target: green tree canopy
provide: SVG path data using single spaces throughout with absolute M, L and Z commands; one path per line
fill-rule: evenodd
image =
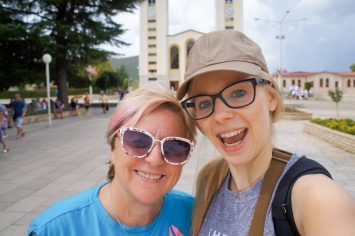
M 332 101 L 336 103 L 336 109 L 337 115 L 337 119 L 339 119 L 339 110 L 338 103 L 342 100 L 343 94 L 343 92 L 337 88 L 336 87 L 335 91 L 331 90 L 328 91 L 328 95 L 331 97 Z
M 10 15 L 11 22 L 16 22 L 25 29 L 26 32 L 36 32 L 40 40 L 41 50 L 37 50 L 25 58 L 41 58 L 44 52 L 51 54 L 53 58 L 51 65 L 52 70 L 56 72 L 50 78 L 55 78 L 58 85 L 59 97 L 66 105 L 68 104 L 67 91 L 68 74 L 72 71 L 72 65 L 78 65 L 84 68 L 90 63 L 91 64 L 104 60 L 114 53 L 98 48 L 103 44 L 108 44 L 119 47 L 127 44 L 118 38 L 124 31 L 121 25 L 115 22 L 113 18 L 120 12 L 132 11 L 140 0 L 121 0 L 117 1 L 107 0 L 70 0 L 66 1 L 50 0 L 41 1 L 31 0 L 22 1 L 0 0 L 0 10 Z M 25 39 L 20 42 L 28 44 Z
M 355 63 L 350 66 L 352 72 L 355 72 Z
M 123 83 L 123 79 L 120 76 L 118 72 L 113 72 L 107 71 L 101 74 L 101 75 L 96 81 L 95 85 L 100 88 L 100 89 L 105 91 L 108 89 L 117 89 L 118 87 L 122 87 Z

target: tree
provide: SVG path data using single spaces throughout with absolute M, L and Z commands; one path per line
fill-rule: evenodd
M 32 30 L 37 30 L 37 32 L 41 32 L 41 36 L 48 38 L 47 52 L 51 54 L 53 58 L 52 64 L 55 71 L 54 77 L 57 81 L 59 98 L 67 107 L 68 103 L 68 93 L 67 89 L 68 73 L 72 65 L 79 64 L 83 66 L 104 60 L 114 53 L 98 48 L 99 45 L 108 44 L 119 47 L 127 44 L 118 38 L 124 31 L 121 25 L 116 23 L 113 19 L 117 14 L 124 11 L 128 12 L 132 11 L 140 0 L 121 0 L 117 1 L 107 0 L 72 0 L 64 1 L 50 0 L 42 1 L 30 0 L 22 1 L 0 0 L 1 8 L 14 13 L 21 18 L 21 22 L 25 24 Z
M 305 82 L 304 87 L 308 92 L 310 91 L 313 86 L 313 81 L 309 81 L 311 82 Z
M 128 73 L 126 67 L 123 65 L 121 65 L 117 70 L 118 75 L 120 79 L 122 82 L 121 87 L 123 87 L 126 91 L 130 85 L 129 82 Z
M 355 72 L 355 63 L 350 66 L 352 72 Z
M 44 72 L 43 74 L 44 67 L 43 63 L 37 63 L 41 60 L 41 56 L 36 57 L 37 52 L 41 53 L 47 39 L 44 37 L 40 38 L 41 32 L 36 29 L 31 29 L 23 22 L 23 18 L 16 13 L 5 8 L 4 9 L 0 3 L 0 81 L 0 91 L 6 90 L 12 86 L 17 86 L 21 87 L 28 83 L 35 83 L 39 84 L 44 81 Z
M 329 90 L 328 93 L 332 100 L 333 101 L 336 103 L 337 119 L 339 119 L 339 111 L 338 104 L 341 100 L 343 95 L 343 92 L 337 88 L 336 87 L 335 91 Z
M 119 87 L 122 87 L 123 83 L 123 81 L 120 77 L 118 73 L 119 72 L 113 72 L 107 71 L 101 74 L 101 75 L 96 81 L 95 85 L 101 89 L 102 90 L 106 91 L 106 90 L 111 88 L 115 89 Z

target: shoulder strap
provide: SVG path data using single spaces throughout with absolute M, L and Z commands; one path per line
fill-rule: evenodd
M 297 162 L 293 164 L 283 177 L 280 182 L 277 189 L 272 205 L 272 214 L 276 235 L 281 236 L 285 235 L 290 236 L 299 235 L 296 225 L 294 221 L 291 202 L 291 197 L 292 189 L 294 184 L 298 178 L 304 175 L 313 174 L 323 174 L 331 178 L 330 173 L 321 165 L 317 162 L 312 160 L 305 157 L 301 157 Z
M 271 200 L 272 194 L 276 184 L 279 178 L 282 173 L 285 166 L 290 157 L 290 155 L 280 150 L 276 149 L 273 152 L 273 157 L 269 168 L 264 176 L 262 185 L 258 200 L 256 205 L 256 209 L 253 217 L 249 232 L 249 236 L 264 236 L 264 229 L 266 214 L 269 204 Z

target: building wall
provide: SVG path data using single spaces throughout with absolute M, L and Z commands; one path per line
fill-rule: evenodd
M 216 30 L 231 29 L 242 31 L 243 31 L 243 1 L 241 0 L 215 0 L 216 16 Z
M 282 76 L 282 84 L 281 91 L 285 94 L 289 93 L 290 88 L 293 84 L 298 85 L 301 89 L 305 89 L 305 82 L 313 82 L 313 87 L 311 88 L 311 92 L 316 99 L 329 100 L 331 99 L 328 94 L 328 90 L 335 90 L 337 85 L 339 90 L 343 91 L 343 99 L 348 100 L 355 101 L 355 72 L 342 73 L 332 72 L 306 73 L 308 72 L 300 73 L 294 73 L 290 72 Z
M 169 59 L 168 68 L 169 81 L 177 81 L 179 85 L 184 81 L 184 74 L 186 65 L 187 57 L 187 45 L 189 41 L 191 41 L 196 42 L 196 41 L 199 37 L 203 35 L 202 33 L 195 31 L 190 30 L 179 34 L 169 36 L 168 39 L 168 61 Z M 179 68 L 177 69 L 171 69 L 170 66 L 171 50 L 170 50 L 173 46 L 178 47 L 179 51 Z
M 140 5 L 140 46 L 139 67 L 140 87 L 149 86 L 153 83 L 157 82 L 167 87 L 167 44 L 168 24 L 168 1 L 164 0 L 155 0 L 153 4 L 149 4 L 148 1 L 143 1 Z

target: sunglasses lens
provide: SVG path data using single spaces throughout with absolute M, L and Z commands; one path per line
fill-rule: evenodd
M 166 140 L 163 145 L 164 155 L 167 160 L 172 163 L 177 163 L 175 164 L 183 163 L 188 158 L 190 151 L 191 147 L 189 143 L 185 141 L 181 140 Z
M 123 139 L 123 144 L 124 148 L 129 155 L 136 156 L 144 156 L 148 151 L 152 145 L 153 141 L 151 137 L 141 132 L 132 130 L 127 130 L 124 132 Z

